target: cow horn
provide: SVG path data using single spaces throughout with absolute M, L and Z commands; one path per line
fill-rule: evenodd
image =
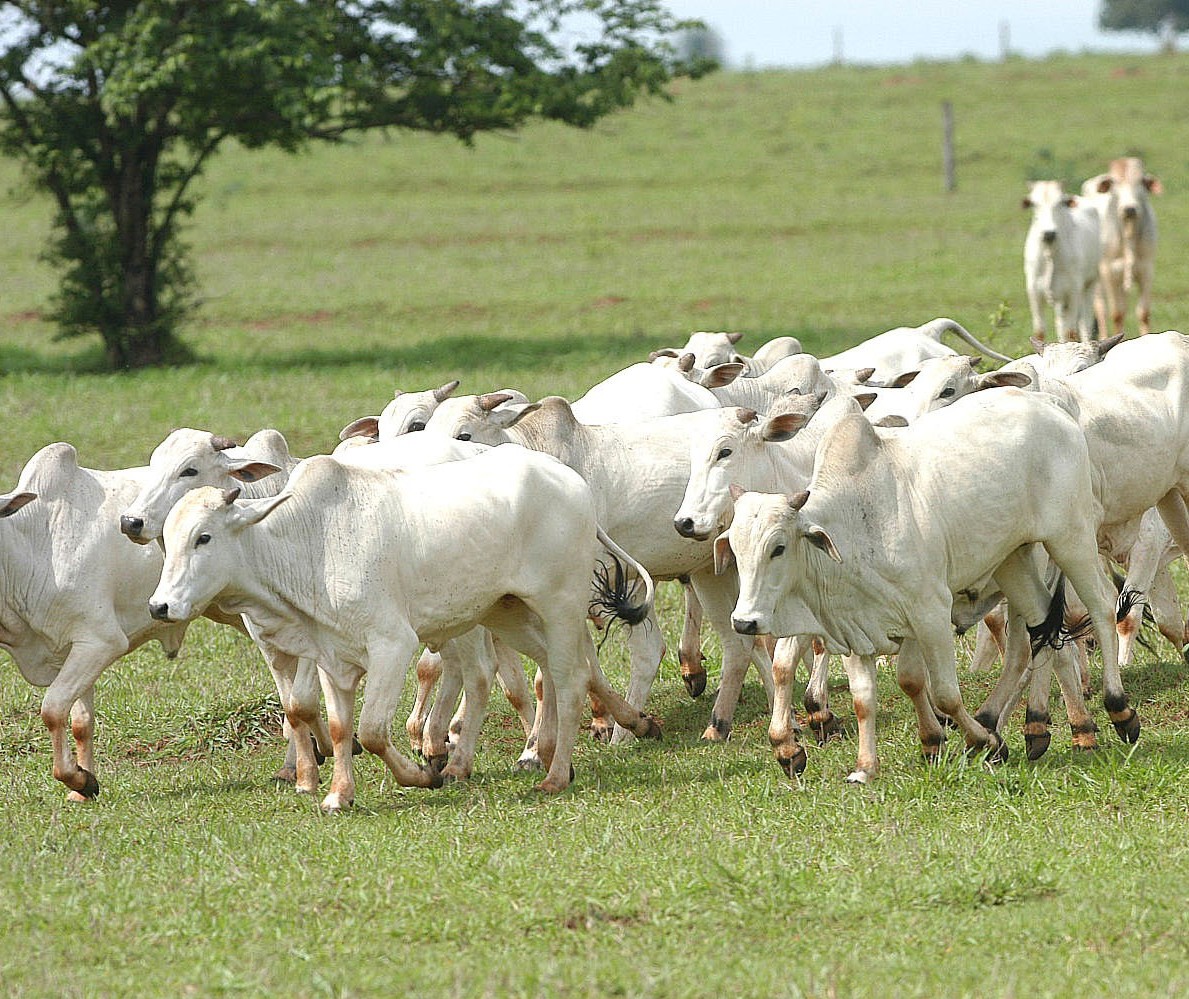
M 692 370 L 695 360 L 695 355 L 692 353 L 685 353 L 678 360 L 678 369 L 683 372 L 688 372 Z
M 744 334 L 740 332 L 731 332 L 726 334 L 729 343 L 734 344 L 738 343 Z
M 478 397 L 477 401 L 480 408 L 483 412 L 491 412 L 500 405 L 514 398 L 512 394 L 505 392 L 496 392 L 487 394 Z
M 239 446 L 237 441 L 225 436 L 212 435 L 211 440 L 211 444 L 214 450 L 219 451 L 225 450 Z
M 752 409 L 740 407 L 736 411 L 737 417 L 742 424 L 746 425 L 755 421 L 758 417 L 757 412 Z
M 791 510 L 798 511 L 805 505 L 808 500 L 810 495 L 808 490 L 804 490 L 788 498 Z
M 231 505 L 240 495 L 241 491 L 239 487 L 233 487 L 223 491 L 223 500 L 226 505 Z
M 460 381 L 455 379 L 433 390 L 433 396 L 436 402 L 440 403 L 450 396 L 460 385 Z

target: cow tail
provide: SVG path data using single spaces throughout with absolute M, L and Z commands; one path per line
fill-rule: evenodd
M 1072 624 L 1066 626 L 1065 619 L 1066 604 L 1065 595 L 1065 576 L 1059 574 L 1046 617 L 1037 625 L 1028 627 L 1031 649 L 1033 657 L 1037 656 L 1046 646 L 1056 650 L 1063 648 L 1067 643 L 1079 640 L 1092 633 L 1092 621 L 1087 615 Z
M 594 571 L 595 596 L 590 605 L 591 616 L 610 615 L 630 626 L 638 625 L 647 619 L 653 607 L 655 588 L 653 580 L 644 567 L 629 555 L 609 537 L 602 528 L 598 526 L 596 535 L 610 557 L 610 563 L 600 560 Z M 641 580 L 645 586 L 642 598 L 635 597 Z M 629 579 L 628 569 L 633 571 L 638 578 L 634 580 Z
M 998 352 L 984 344 L 957 322 L 948 318 L 939 318 L 930 323 L 930 335 L 940 343 L 942 335 L 947 332 L 952 333 L 985 356 L 989 356 L 1002 362 L 1007 362 L 1015 359 Z

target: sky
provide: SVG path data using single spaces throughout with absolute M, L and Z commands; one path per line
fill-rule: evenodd
M 1096 28 L 1101 0 L 665 0 L 666 7 L 678 18 L 700 18 L 723 39 L 727 64 L 733 68 L 800 67 L 820 66 L 834 61 L 839 48 L 843 62 L 867 64 L 908 63 L 917 58 L 952 59 L 967 55 L 993 60 L 1002 56 L 1002 37 L 1006 36 L 1010 53 L 1037 58 L 1059 50 L 1074 53 L 1085 51 L 1153 52 L 1158 46 L 1155 36 L 1136 33 L 1102 32 Z

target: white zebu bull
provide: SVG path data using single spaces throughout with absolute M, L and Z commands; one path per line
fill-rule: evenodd
M 521 448 L 498 448 L 469 459 L 405 472 L 353 466 L 326 455 L 307 459 L 276 498 L 246 502 L 209 487 L 189 493 L 172 511 L 165 526 L 166 562 L 149 607 L 156 620 L 188 620 L 214 600 L 244 615 L 255 639 L 290 679 L 296 657 L 316 658 L 322 671 L 335 750 L 335 775 L 322 807 L 334 811 L 354 801 L 351 741 L 355 689 L 364 672 L 368 677 L 358 737 L 366 749 L 380 755 L 401 785 L 427 787 L 440 783 L 438 774 L 415 765 L 392 746 L 389 733 L 410 659 L 423 641 L 434 647 L 481 624 L 536 660 L 544 672 L 544 714 L 538 747 L 549 770 L 539 789 L 556 793 L 571 783 L 571 759 L 584 697 L 589 687 L 641 735 L 656 734 L 654 721 L 628 708 L 602 677 L 585 621 L 595 567 L 603 549 L 630 563 L 598 527 L 589 489 L 575 473 L 554 460 Z M 299 788 L 317 787 L 313 753 L 301 741 L 312 707 L 287 697 L 286 712 L 299 739 Z M 634 603 L 620 592 L 613 612 L 630 620 L 642 620 L 652 597 L 650 579 L 643 602 Z
M 649 359 L 651 363 L 672 367 L 683 358 L 690 357 L 692 366 L 704 369 L 727 363 L 740 363 L 744 365 L 744 375 L 750 377 L 761 374 L 773 365 L 786 357 L 802 352 L 802 344 L 797 338 L 789 336 L 778 337 L 766 342 L 751 356 L 740 353 L 734 348 L 744 334 L 734 332 L 697 332 L 692 334 L 682 348 L 664 348 L 651 352 Z
M 722 682 L 703 738 L 718 742 L 728 737 L 748 663 L 753 659 L 768 692 L 771 688 L 771 660 L 761 646 L 732 632 L 729 613 L 734 600 L 734 579 L 714 576 L 710 542 L 681 538 L 672 530 L 672 518 L 688 479 L 689 440 L 717 419 L 718 409 L 682 414 L 631 424 L 588 425 L 578 421 L 566 399 L 552 396 L 513 414 L 512 407 L 496 407 L 499 394 L 489 397 L 458 397 L 445 402 L 430 421 L 426 431 L 490 444 L 517 443 L 555 456 L 579 473 L 591 485 L 600 524 L 658 580 L 688 577 L 722 643 Z M 654 681 L 663 651 L 663 638 L 654 618 L 647 627 L 633 630 L 628 641 L 631 658 L 631 678 L 627 697 L 630 704 L 643 708 Z M 687 688 L 696 695 L 704 684 L 704 669 L 683 657 L 681 665 Z M 619 742 L 628 737 L 617 729 L 612 739 Z
M 119 533 L 119 513 L 146 482 L 147 468 L 100 471 L 80 467 L 74 446 L 59 442 L 40 449 L 24 466 L 16 490 L 0 498 L 0 559 L 5 567 L 0 576 L 0 644 L 9 652 L 27 681 L 46 690 L 40 711 L 53 745 L 53 776 L 67 786 L 70 800 L 85 800 L 99 795 L 93 752 L 94 685 L 101 672 L 127 652 L 157 638 L 168 655 L 177 655 L 186 625 L 157 622 L 149 616 L 147 600 L 161 571 L 162 555 L 158 546 L 133 546 Z M 77 760 L 68 740 L 71 733 L 77 748 Z
M 1157 236 L 1156 219 L 1149 195 L 1162 194 L 1161 180 L 1146 172 L 1141 159 L 1134 157 L 1123 157 L 1111 161 L 1108 172 L 1089 179 L 1083 184 L 1082 191 L 1099 210 L 1101 242 L 1100 281 L 1095 303 L 1101 337 L 1109 331 L 1122 332 L 1128 296 L 1133 287 L 1137 290 L 1136 315 L 1140 335 L 1150 332 L 1151 299 Z
M 1033 562 L 1032 544 L 1041 543 L 1087 606 L 1102 651 L 1108 704 L 1125 704 L 1116 658 L 1113 590 L 1098 561 L 1095 534 L 1100 506 L 1095 496 L 1087 446 L 1075 422 L 1058 404 L 1037 393 L 1008 388 L 969 397 L 902 430 L 882 433 L 856 413 L 840 419 L 821 441 L 809 490 L 794 497 L 740 492 L 732 526 L 716 543 L 716 565 L 739 564 L 740 597 L 732 620 L 742 634 L 823 635 L 830 651 L 845 653 L 859 727 L 859 754 L 852 780 L 864 781 L 876 773 L 874 672 L 876 655 L 897 653 L 897 679 L 917 710 L 922 745 L 928 758 L 937 756 L 943 735 L 932 706 L 952 717 L 970 746 L 1001 752 L 1001 737 L 968 714 L 956 678 L 952 627 L 959 605 L 990 586 L 1001 589 L 1032 626 L 1040 626 L 1053 608 Z M 791 707 L 791 681 L 778 685 L 769 738 L 786 769 L 804 764 Z M 1062 677 L 1074 732 L 1092 740 L 1094 728 L 1075 678 Z
M 874 336 L 848 349 L 820 359 L 823 370 L 838 376 L 855 370 L 872 369 L 872 374 L 863 380 L 873 385 L 887 385 L 904 373 L 918 368 L 921 362 L 932 357 L 953 356 L 957 353 L 940 340 L 947 333 L 956 336 L 983 355 L 1002 361 L 1011 360 L 982 343 L 957 322 L 948 318 L 940 317 L 914 328 L 899 327 Z
M 1045 306 L 1050 303 L 1054 311 L 1054 328 L 1059 341 L 1077 338 L 1087 342 L 1093 338 L 1093 301 L 1099 279 L 1100 227 L 1097 208 L 1064 192 L 1058 180 L 1033 181 L 1022 205 L 1033 213 L 1024 244 L 1024 273 L 1034 335 L 1043 339 L 1046 331 Z

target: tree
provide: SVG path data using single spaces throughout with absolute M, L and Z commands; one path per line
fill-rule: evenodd
M 1179 33 L 1189 29 L 1189 0 L 1104 0 L 1099 15 L 1099 26 L 1106 31 L 1138 31 L 1160 35 L 1171 40 Z
M 20 158 L 34 185 L 50 193 L 57 211 L 47 258 L 64 270 L 50 316 L 63 336 L 100 334 L 113 368 L 135 368 L 185 357 L 178 326 L 194 307 L 192 276 L 180 231 L 194 208 L 192 184 L 224 141 L 295 150 L 314 140 L 338 141 L 350 133 L 379 127 L 447 133 L 469 143 L 478 132 L 516 128 L 536 117 L 584 127 L 645 95 L 659 95 L 675 73 L 705 69 L 678 65 L 667 38 L 682 27 L 654 0 L 111 0 L 24 0 L 0 3 L 0 149 Z M 560 37 L 583 39 L 563 48 Z

